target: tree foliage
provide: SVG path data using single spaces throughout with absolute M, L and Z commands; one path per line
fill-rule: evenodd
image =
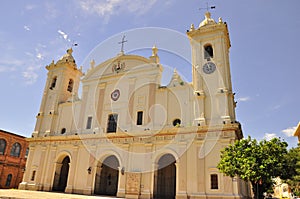
M 274 138 L 269 141 L 263 140 L 258 142 L 250 137 L 246 139 L 238 140 L 234 144 L 227 147 L 221 151 L 221 159 L 218 165 L 218 169 L 223 173 L 228 176 L 232 177 L 237 176 L 242 179 L 246 181 L 250 181 L 252 185 L 253 191 L 256 196 L 258 192 L 261 198 L 262 193 L 268 190 L 272 185 L 272 178 L 283 175 L 283 171 L 285 163 L 284 159 L 287 153 L 287 143 L 277 138 Z
M 295 148 L 291 148 L 288 152 L 285 157 L 285 165 L 284 174 L 282 177 L 282 179 L 290 185 L 291 189 L 296 195 L 300 195 L 300 144 Z

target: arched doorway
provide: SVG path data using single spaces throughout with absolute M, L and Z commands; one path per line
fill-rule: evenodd
M 157 199 L 175 199 L 176 191 L 176 168 L 175 163 L 176 161 L 173 155 L 169 154 L 166 154 L 161 157 L 158 162 L 158 170 L 156 170 L 154 178 L 154 198 Z
M 64 192 L 67 185 L 67 184 L 69 169 L 70 158 L 67 155 L 62 161 L 61 163 L 57 163 L 54 179 L 53 186 L 53 191 Z
M 119 168 L 119 163 L 118 159 L 114 156 L 109 156 L 102 162 L 104 163 L 99 162 L 97 168 L 97 170 L 95 180 L 95 184 L 94 193 L 100 195 L 104 195 L 115 196 L 117 195 L 118 187 L 118 183 L 119 171 L 118 166 Z

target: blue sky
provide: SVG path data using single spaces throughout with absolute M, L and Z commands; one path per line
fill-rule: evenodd
M 0 113 L 0 128 L 9 131 L 30 137 L 35 125 L 35 117 L 39 109 L 47 72 L 45 68 L 53 59 L 57 61 L 73 43 L 78 43 L 73 53 L 78 65 L 82 65 L 85 72 L 89 67 L 87 58 L 94 48 L 102 42 L 114 35 L 121 40 L 122 32 L 138 28 L 157 27 L 176 31 L 184 35 L 192 22 L 197 26 L 203 20 L 205 11 L 198 8 L 206 6 L 206 1 L 186 0 L 96 0 L 60 1 L 55 0 L 43 1 L 31 0 L 23 1 L 1 1 L 0 14 L 0 88 L 1 94 Z M 299 115 L 300 111 L 299 105 L 300 93 L 299 85 L 300 65 L 298 60 L 300 43 L 300 0 L 281 1 L 269 0 L 253 0 L 249 1 L 227 0 L 207 1 L 217 7 L 212 11 L 212 17 L 216 20 L 221 16 L 227 23 L 229 28 L 231 41 L 230 58 L 233 87 L 238 102 L 236 110 L 237 118 L 242 124 L 244 136 L 250 135 L 255 138 L 259 139 L 277 136 L 283 138 L 292 146 L 296 146 L 297 138 L 291 136 L 300 119 Z M 189 61 L 177 61 L 169 58 L 168 53 L 159 52 L 162 63 L 175 68 L 190 81 L 191 77 Z M 134 43 L 135 37 L 127 37 L 128 41 L 124 50 Z M 116 41 L 111 47 L 112 51 L 120 48 Z

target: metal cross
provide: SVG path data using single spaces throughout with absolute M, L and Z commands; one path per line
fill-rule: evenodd
M 206 9 L 207 11 L 207 12 L 212 9 L 215 9 L 217 7 L 215 6 L 209 6 L 207 1 L 206 6 L 206 8 L 199 8 L 199 10 Z
M 124 34 L 121 42 L 118 42 L 118 44 L 121 44 L 121 52 L 124 52 L 124 43 L 128 41 L 126 39 L 125 41 L 125 36 Z

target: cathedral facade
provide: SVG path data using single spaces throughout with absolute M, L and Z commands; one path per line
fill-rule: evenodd
M 234 94 L 232 90 L 229 59 L 230 40 L 227 26 L 220 17 L 219 22 L 213 21 L 208 11 L 198 27 L 191 26 L 187 33 L 191 46 L 192 54 L 191 63 L 192 82 L 185 82 L 175 69 L 169 85 L 161 86 L 163 67 L 159 60 L 158 50 L 154 45 L 150 58 L 127 54 L 122 51 L 117 56 L 98 64 L 92 61 L 90 70 L 85 74 L 77 67 L 71 49 L 59 60 L 47 66 L 48 74 L 43 96 L 34 131 L 31 138 L 28 138 L 30 150 L 23 181 L 19 186 L 20 189 L 54 191 L 92 195 L 107 195 L 130 198 L 184 199 L 191 198 L 250 198 L 250 190 L 248 184 L 238 178 L 226 177 L 218 171 L 217 166 L 220 159 L 220 151 L 225 147 L 243 137 L 240 124 L 236 121 Z M 78 97 L 78 90 L 81 83 L 81 97 Z

